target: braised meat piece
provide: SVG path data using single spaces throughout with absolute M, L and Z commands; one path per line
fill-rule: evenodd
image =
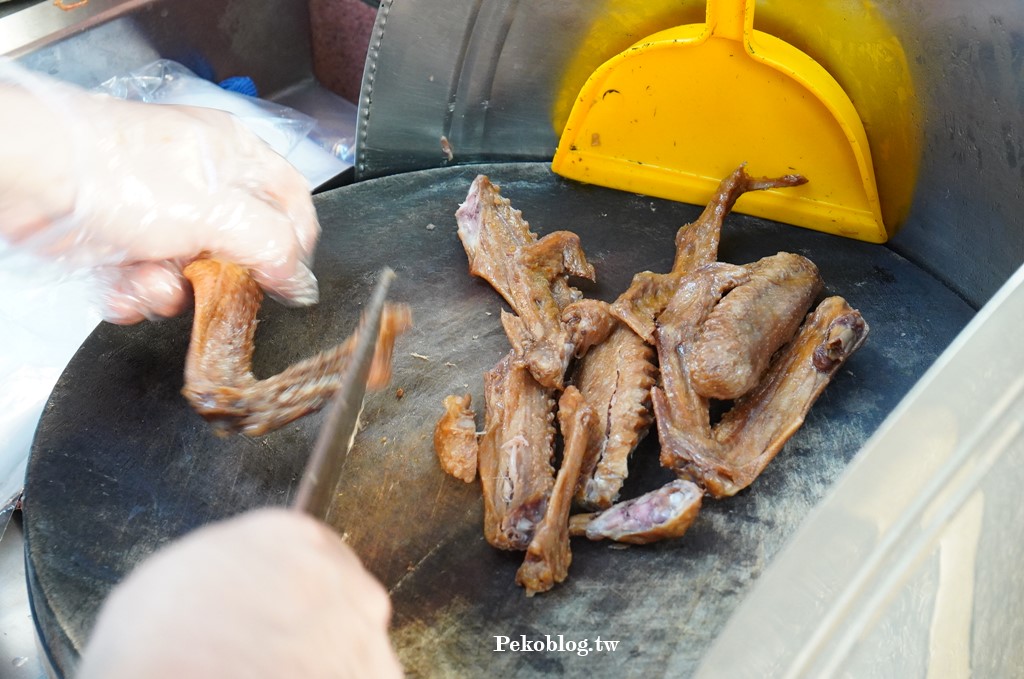
M 801 322 L 823 285 L 816 266 L 810 260 L 795 254 L 781 252 L 746 266 L 750 276 L 749 281 L 733 289 L 717 304 L 701 327 L 686 358 L 689 375 L 695 391 L 705 397 L 724 400 L 736 399 L 751 390 L 762 378 L 774 353 L 794 336 Z
M 681 227 L 678 231 L 675 239 L 676 253 L 672 271 L 686 273 L 690 272 L 717 259 L 722 225 L 725 217 L 732 209 L 738 199 L 746 192 L 798 186 L 807 183 L 807 179 L 797 174 L 792 174 L 774 178 L 755 178 L 747 175 L 744 163 L 721 182 L 715 194 L 695 222 Z
M 843 299 L 830 296 L 808 315 L 807 311 L 824 287 L 814 263 L 802 256 L 781 252 L 744 266 L 716 262 L 723 219 L 744 192 L 802 185 L 804 177 L 750 178 L 742 165 L 722 182 L 697 221 L 678 229 L 673 269 L 667 273 L 641 272 L 614 304 L 584 298 L 567 282 L 570 274 L 594 279 L 575 235 L 558 231 L 538 240 L 520 214 L 483 175 L 477 177 L 456 216 L 472 273 L 489 281 L 513 308 L 500 314 L 512 351 L 484 378 L 485 432 L 477 438 L 469 396 L 449 396 L 435 432 L 435 446 L 444 469 L 471 481 L 470 461 L 476 453 L 483 492 L 485 538 L 496 548 L 527 551 L 515 579 L 531 597 L 566 579 L 571 562 L 570 535 L 640 544 L 682 536 L 694 522 L 705 494 L 722 498 L 749 486 L 802 423 L 807 411 L 841 365 L 863 342 L 869 327 Z M 618 503 L 633 452 L 656 420 L 663 466 L 675 472 L 677 480 L 629 500 Z M 560 469 L 554 470 L 556 393 L 565 385 L 557 411 L 564 448 Z M 573 505 L 595 511 L 570 517 Z
M 722 226 L 725 217 L 745 192 L 790 187 L 803 184 L 808 181 L 800 175 L 787 175 L 776 178 L 753 178 L 746 174 L 745 165 L 741 165 L 728 177 L 721 181 L 715 194 L 696 221 L 681 227 L 677 232 L 675 240 L 676 252 L 671 274 L 643 272 L 636 275 L 629 289 L 622 294 L 612 306 L 614 314 L 628 325 L 639 335 L 649 342 L 654 343 L 654 322 L 671 298 L 682 277 L 702 266 L 716 261 Z
M 681 273 L 660 274 L 646 271 L 635 274 L 628 289 L 619 296 L 611 307 L 614 315 L 650 344 L 654 345 L 655 320 L 672 298 L 682 279 L 687 274 Z
M 657 369 L 653 361 L 655 351 L 625 324 L 619 324 L 606 340 L 593 348 L 580 360 L 574 371 L 573 382 L 597 414 L 596 435 L 592 439 L 585 458 L 584 469 L 576 495 L 577 503 L 588 508 L 607 508 L 614 502 L 628 473 L 628 458 L 647 432 L 652 421 L 650 406 L 650 389 L 655 383 Z
M 681 537 L 695 520 L 702 504 L 703 492 L 698 486 L 689 481 L 677 479 L 659 488 L 627 501 L 619 503 L 600 513 L 579 514 L 572 517 L 569 528 L 571 536 L 584 536 L 591 540 L 609 539 L 620 542 L 635 544 L 645 544 L 657 541 Z
M 342 344 L 293 365 L 273 377 L 258 380 L 251 371 L 257 313 L 262 300 L 262 292 L 243 267 L 224 261 L 202 258 L 191 263 L 183 270 L 195 292 L 195 311 L 190 343 L 186 361 L 183 394 L 197 412 L 212 423 L 218 434 L 240 433 L 258 437 L 324 406 L 337 390 L 354 349 L 359 330 Z M 411 312 L 407 306 L 388 304 L 383 314 L 368 387 L 381 388 L 390 380 L 392 352 L 395 340 L 411 326 Z
M 435 428 L 433 443 L 440 465 L 445 472 L 469 484 L 475 479 L 478 461 L 478 446 L 474 412 L 471 407 L 471 394 L 466 394 L 462 396 L 450 395 L 443 400 L 445 411 Z
M 570 386 L 565 389 L 558 403 L 558 416 L 562 435 L 565 443 L 563 457 L 544 516 L 527 549 L 525 560 L 517 572 L 516 582 L 525 588 L 528 596 L 547 591 L 566 578 L 572 558 L 569 542 L 569 517 L 573 493 L 579 479 L 583 459 L 593 432 L 595 422 L 598 418 L 575 387 Z
M 568 331 L 560 319 L 562 310 L 582 295 L 568 284 L 568 275 L 594 279 L 594 269 L 587 263 L 576 234 L 565 231 L 552 232 L 539 241 L 522 216 L 485 176 L 480 175 L 473 182 L 466 199 L 456 213 L 458 233 L 469 259 L 470 273 L 488 281 L 509 303 L 516 315 L 503 314 L 502 321 L 518 358 L 527 364 L 534 377 L 546 388 L 560 389 L 573 349 Z
M 511 352 L 484 376 L 485 415 L 484 432 L 479 440 L 478 461 L 484 504 L 484 534 L 489 543 L 500 549 L 525 550 L 533 538 L 534 532 L 545 513 L 554 483 L 552 461 L 554 450 L 554 401 L 551 390 L 540 385 L 525 366 L 515 360 Z
M 611 313 L 609 304 L 602 301 L 590 299 L 582 299 L 567 306 L 563 311 L 561 319 L 568 331 L 571 344 L 575 348 L 574 355 L 578 358 L 583 357 L 590 348 L 601 343 L 608 337 L 618 324 L 617 320 Z
M 662 465 L 672 468 L 665 458 L 665 441 L 662 435 L 668 425 L 674 431 L 692 431 L 694 437 L 711 438 L 709 400 L 693 390 L 684 356 L 686 349 L 692 345 L 701 325 L 724 294 L 749 279 L 749 274 L 745 267 L 722 263 L 714 263 L 701 268 L 684 279 L 672 300 L 660 316 L 655 334 L 662 386 L 651 388 L 652 402 L 662 447 Z M 662 406 L 658 407 L 657 397 L 662 398 Z
M 685 361 L 680 359 L 692 350 L 694 330 L 668 331 L 668 325 L 659 326 L 659 355 L 665 380 L 665 389 L 652 389 L 652 398 L 662 449 L 661 462 L 684 478 L 693 479 L 715 497 L 730 496 L 750 485 L 801 425 L 807 412 L 840 366 L 863 343 L 869 329 L 860 314 L 839 297 L 828 297 L 810 314 L 793 340 L 779 352 L 760 384 L 737 401 L 712 430 L 710 426 L 706 399 L 696 394 L 686 376 Z M 687 324 L 702 314 L 695 303 L 680 320 Z M 672 362 L 672 368 L 666 371 L 666 362 Z M 677 320 L 669 318 L 659 324 Z

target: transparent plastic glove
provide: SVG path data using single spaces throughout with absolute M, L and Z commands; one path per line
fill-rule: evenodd
M 383 588 L 364 570 L 353 553 L 329 528 L 299 513 L 282 509 L 261 510 L 205 527 L 158 551 L 116 588 L 104 604 L 83 655 L 77 679 L 179 679 L 261 679 L 339 679 L 349 677 L 399 678 L 403 673 L 387 639 L 390 606 Z
M 202 252 L 248 266 L 259 283 L 274 297 L 293 304 L 310 304 L 317 300 L 317 284 L 308 266 L 320 232 L 307 183 L 300 173 L 230 115 L 216 110 L 129 102 L 79 90 L 0 60 L 0 132 L 4 157 L 0 167 L 0 234 L 10 242 L 73 268 L 89 267 L 97 272 L 106 319 L 127 324 L 147 317 L 175 315 L 189 304 L 189 292 L 180 270 Z

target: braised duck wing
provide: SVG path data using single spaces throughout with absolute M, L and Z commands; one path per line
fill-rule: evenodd
M 445 411 L 435 428 L 433 440 L 434 446 L 440 465 L 445 472 L 467 483 L 475 481 L 478 461 L 478 446 L 474 412 L 471 406 L 471 394 L 461 395 L 448 395 L 443 402 Z
M 793 340 L 780 351 L 757 387 L 736 401 L 732 409 L 725 413 L 712 432 L 688 428 L 686 420 L 673 414 L 689 408 L 687 398 L 702 398 L 691 392 L 678 401 L 670 392 L 653 391 L 652 396 L 662 447 L 661 462 L 684 478 L 693 479 L 715 497 L 730 496 L 750 485 L 801 425 L 810 407 L 846 359 L 861 346 L 870 330 L 861 315 L 840 297 L 828 297 L 808 317 Z M 679 349 L 684 355 L 691 345 L 684 340 Z
M 603 512 L 574 515 L 570 522 L 570 534 L 574 536 L 584 536 L 591 540 L 609 539 L 623 543 L 641 544 L 681 537 L 695 520 L 702 504 L 703 492 L 697 485 L 689 481 L 677 479 L 659 488 L 627 501 L 616 504 Z
M 709 401 L 693 389 L 686 362 L 682 359 L 689 350 L 703 323 L 719 300 L 730 290 L 749 280 L 749 272 L 745 267 L 722 263 L 713 263 L 699 269 L 684 279 L 673 298 L 659 318 L 655 334 L 662 386 L 651 389 L 652 403 L 662 446 L 662 465 L 672 467 L 666 458 L 664 433 L 668 431 L 686 431 L 695 441 L 711 440 Z
M 514 359 L 511 352 L 484 376 L 485 419 L 484 432 L 479 440 L 478 461 L 484 504 L 484 534 L 489 543 L 497 548 L 511 550 L 525 550 L 533 538 L 535 530 L 545 513 L 554 483 L 552 460 L 554 452 L 554 408 L 553 391 L 540 385 L 525 366 Z
M 558 402 L 558 416 L 562 435 L 565 443 L 562 462 L 543 518 L 536 530 L 527 550 L 524 562 L 517 571 L 516 582 L 525 588 L 528 596 L 547 591 L 567 577 L 572 558 L 569 542 L 569 517 L 573 494 L 578 482 L 582 464 L 597 417 L 578 390 L 572 386 L 567 386 Z
M 552 232 L 538 241 L 521 215 L 485 176 L 481 175 L 473 181 L 466 199 L 456 213 L 459 235 L 468 257 L 471 273 L 487 280 L 509 303 L 516 315 L 506 314 L 502 320 L 518 358 L 527 364 L 536 379 L 547 388 L 560 389 L 573 349 L 568 331 L 560 319 L 562 310 L 582 295 L 568 284 L 568 275 L 594 279 L 594 269 L 587 263 L 576 234 L 565 231 Z
M 324 406 L 338 389 L 356 343 L 359 330 L 344 342 L 311 358 L 299 362 L 270 378 L 257 380 L 251 369 L 258 310 L 262 301 L 262 292 L 243 267 L 224 261 L 203 258 L 186 265 L 184 272 L 195 292 L 195 312 L 189 349 L 186 359 L 183 394 L 197 412 L 212 423 L 218 434 L 241 433 L 252 437 L 265 434 Z M 395 340 L 411 326 L 411 310 L 405 305 L 388 304 L 383 314 L 368 386 L 381 389 L 390 379 L 392 354 Z
M 776 351 L 793 337 L 823 285 L 816 266 L 807 258 L 794 254 L 781 252 L 746 266 L 750 275 L 749 281 L 733 289 L 717 304 L 701 327 L 690 351 L 685 358 L 694 389 L 704 397 L 725 400 L 736 399 L 751 390 L 760 381 Z
M 655 320 L 671 299 L 682 278 L 701 267 L 716 261 L 723 222 L 739 198 L 748 191 L 790 187 L 806 183 L 806 179 L 799 175 L 787 175 L 776 178 L 753 178 L 746 174 L 745 166 L 741 165 L 730 175 L 721 181 L 716 192 L 697 220 L 681 227 L 675 237 L 676 252 L 670 275 L 645 272 L 636 275 L 631 285 L 612 305 L 614 314 L 648 342 L 653 345 Z
M 685 225 L 678 230 L 675 240 L 676 252 L 672 272 L 690 273 L 699 267 L 717 260 L 722 225 L 725 217 L 729 214 L 738 199 L 746 192 L 796 186 L 807 183 L 807 179 L 797 174 L 793 174 L 775 178 L 752 178 L 745 172 L 745 164 L 740 166 L 731 174 L 720 182 L 715 194 L 695 222 Z

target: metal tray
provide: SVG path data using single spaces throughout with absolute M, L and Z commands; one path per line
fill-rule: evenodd
M 492 550 L 482 538 L 479 489 L 443 475 L 436 462 L 430 438 L 445 394 L 468 391 L 482 403 L 482 377 L 509 349 L 498 319 L 503 303 L 487 284 L 470 276 L 453 215 L 477 172 L 491 176 L 540 234 L 563 228 L 578 232 L 599 282 L 581 286 L 589 296 L 612 300 L 640 270 L 666 271 L 671 265 L 675 230 L 698 215 L 701 208 L 564 181 L 539 162 L 452 167 L 386 177 L 344 187 L 316 197 L 324 232 L 315 267 L 324 301 L 310 309 L 289 309 L 268 301 L 261 310 L 254 370 L 267 376 L 350 333 L 378 269 L 387 264 L 399 273 L 390 297 L 413 305 L 415 328 L 398 342 L 392 387 L 370 396 L 336 509 L 336 527 L 389 589 L 394 603 L 393 639 L 410 676 L 591 676 L 688 675 L 760 573 L 886 415 L 975 312 L 944 285 L 888 249 L 735 214 L 727 218 L 719 258 L 741 264 L 781 250 L 803 253 L 818 264 L 829 294 L 841 294 L 868 319 L 873 333 L 816 403 L 803 427 L 751 488 L 728 500 L 708 501 L 690 532 L 678 541 L 632 548 L 575 540 L 569 579 L 549 593 L 528 599 L 513 581 L 522 555 Z M 287 503 L 321 422 L 317 413 L 261 439 L 218 439 L 179 395 L 191 317 L 131 326 L 100 325 L 72 360 L 48 401 L 34 443 L 24 500 L 28 575 L 33 607 L 47 651 L 60 672 L 71 676 L 102 599 L 131 568 L 155 549 L 201 524 L 263 505 Z M 657 436 L 643 442 L 626 494 L 636 494 L 669 478 L 657 463 Z M 590 651 L 497 652 L 496 637 L 521 638 L 589 642 Z M 614 650 L 595 651 L 596 638 L 619 642 Z

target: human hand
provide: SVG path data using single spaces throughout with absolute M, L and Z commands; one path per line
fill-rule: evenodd
M 355 555 L 331 529 L 296 511 L 266 508 L 199 529 L 151 556 L 116 588 L 105 603 L 82 657 L 78 679 L 157 679 L 187 677 L 195 679 L 281 679 L 339 679 L 347 677 L 401 678 L 403 672 L 390 646 L 386 630 L 391 609 L 384 588 L 363 569 Z
M 104 316 L 113 322 L 132 323 L 147 317 L 174 315 L 188 306 L 191 295 L 180 269 L 203 252 L 249 267 L 255 280 L 270 294 L 288 303 L 307 304 L 317 301 L 317 285 L 309 267 L 320 230 L 307 183 L 300 173 L 231 115 L 217 110 L 127 102 L 82 91 L 7 64 L 0 64 L 0 129 L 7 129 L 0 172 L 0 234 L 12 243 L 72 267 L 94 269 L 101 288 Z

